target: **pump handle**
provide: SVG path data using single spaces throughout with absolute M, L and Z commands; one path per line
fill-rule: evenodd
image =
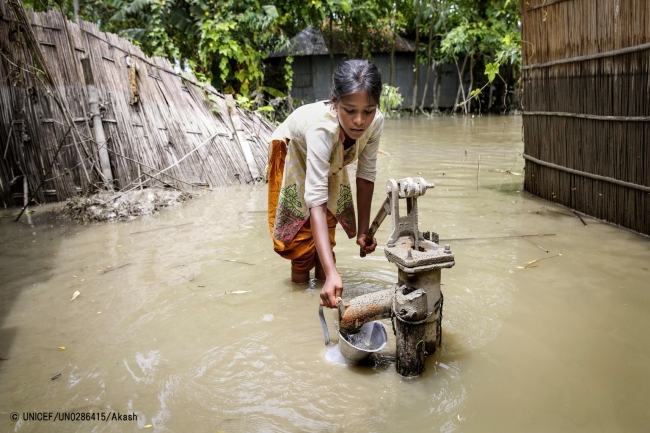
M 389 213 L 390 205 L 390 196 L 385 199 L 385 200 L 371 224 L 366 234 L 366 238 L 373 238 L 376 232 L 381 224 Z M 365 257 L 366 255 L 360 247 L 360 257 Z

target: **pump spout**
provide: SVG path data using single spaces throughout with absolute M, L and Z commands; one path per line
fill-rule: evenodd
M 340 318 L 339 324 L 340 330 L 348 334 L 354 334 L 359 332 L 364 323 L 387 318 L 390 318 L 393 299 L 394 289 L 387 289 L 355 297 L 345 304 L 345 309 L 343 314 Z

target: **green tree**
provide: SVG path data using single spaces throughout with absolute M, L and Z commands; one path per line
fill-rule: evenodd
M 449 30 L 441 41 L 441 52 L 455 64 L 459 79 L 459 88 L 457 94 L 457 101 L 462 94 L 462 106 L 466 114 L 471 110 L 471 96 L 478 96 L 479 92 L 474 92 L 474 69 L 476 63 L 480 61 L 485 65 L 491 65 L 492 71 L 496 59 L 507 60 L 499 54 L 507 50 L 510 54 L 511 64 L 517 65 L 516 52 L 504 44 L 507 39 L 514 40 L 519 40 L 519 16 L 518 5 L 513 0 L 490 0 L 480 1 L 462 0 L 454 3 L 448 10 L 446 25 Z M 465 69 L 469 60 L 470 83 L 467 92 L 464 85 Z M 463 58 L 462 64 L 458 64 L 461 57 Z M 517 75 L 516 70 L 512 77 Z
M 518 78 L 521 65 L 518 3 L 513 0 L 207 0 L 80 0 L 60 0 L 60 4 L 49 0 L 25 0 L 25 4 L 39 10 L 55 7 L 74 20 L 76 10 L 80 18 L 99 24 L 101 29 L 124 36 L 139 44 L 146 54 L 162 56 L 191 69 L 199 79 L 210 82 L 218 89 L 246 97 L 253 107 L 261 105 L 263 93 L 278 97 L 281 93 L 265 86 L 265 59 L 273 52 L 286 45 L 289 39 L 307 26 L 312 25 L 322 30 L 331 48 L 336 38 L 348 57 L 369 58 L 374 51 L 391 52 L 390 85 L 394 83 L 394 56 L 396 36 L 401 34 L 415 40 L 414 91 L 411 110 L 415 111 L 418 89 L 418 70 L 421 64 L 427 65 L 427 78 L 419 107 L 423 112 L 430 71 L 436 70 L 433 93 L 435 107 L 440 86 L 441 64 L 448 62 L 455 64 L 459 82 L 457 100 L 467 113 L 471 110 L 471 98 L 478 98 L 486 83 L 490 83 L 489 107 L 492 101 L 492 91 L 498 87 L 491 80 L 498 76 L 504 84 L 506 94 Z M 289 101 L 291 84 L 291 63 L 286 61 L 283 74 Z M 483 66 L 489 73 L 476 77 L 474 71 Z M 469 73 L 469 88 L 463 85 Z

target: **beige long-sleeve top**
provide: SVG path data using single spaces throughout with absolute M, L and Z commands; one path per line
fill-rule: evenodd
M 327 207 L 337 218 L 349 237 L 356 236 L 356 221 L 349 179 L 345 166 L 357 162 L 356 176 L 374 182 L 376 177 L 376 163 L 380 137 L 383 130 L 384 120 L 382 113 L 378 110 L 373 121 L 353 146 L 345 150 L 343 144 L 340 124 L 333 106 L 324 101 L 299 107 L 273 132 L 272 139 L 285 141 L 288 146 L 274 229 L 274 237 L 285 243 L 290 242 L 309 216 L 309 208 L 327 203 Z

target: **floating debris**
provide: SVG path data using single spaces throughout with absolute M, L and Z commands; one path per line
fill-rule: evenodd
M 252 263 L 246 262 L 230 259 L 221 259 L 217 258 L 216 260 L 220 261 L 236 263 L 250 265 L 255 265 Z
M 558 254 L 553 256 L 541 258 L 529 261 L 530 262 L 525 262 L 526 264 L 527 265 L 523 267 L 519 266 L 518 269 L 525 269 L 536 263 L 540 261 L 557 257 L 562 256 L 562 252 Z
M 133 219 L 139 216 L 155 214 L 164 208 L 177 205 L 193 198 L 193 194 L 186 192 L 156 188 L 148 188 L 124 193 L 101 193 L 88 197 L 77 197 L 68 199 L 62 208 L 57 213 L 58 218 L 74 221 L 78 223 L 112 221 L 121 221 Z

